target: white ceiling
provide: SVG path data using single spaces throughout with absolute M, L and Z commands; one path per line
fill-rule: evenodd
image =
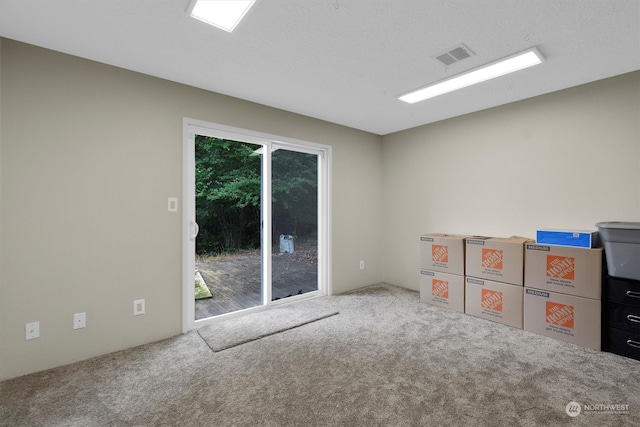
M 0 35 L 9 38 L 312 117 L 382 135 L 640 69 L 640 0 L 259 0 L 233 33 L 227 33 L 187 16 L 188 0 L 0 0 Z M 412 105 L 396 100 L 400 94 L 532 47 L 537 46 L 547 60 L 541 65 L 453 93 Z M 463 42 L 477 55 L 446 68 L 432 57 Z

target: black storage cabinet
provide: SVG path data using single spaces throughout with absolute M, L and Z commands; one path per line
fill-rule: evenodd
M 603 306 L 603 350 L 623 356 L 640 360 L 640 281 L 619 278 L 606 276 L 604 285 Z

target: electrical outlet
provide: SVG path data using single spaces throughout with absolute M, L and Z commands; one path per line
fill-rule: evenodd
M 365 265 L 364 260 L 361 260 L 360 263 L 360 268 L 362 271 L 365 267 Z
M 87 327 L 86 326 L 86 313 L 82 312 L 84 313 L 75 313 L 73 316 L 73 329 L 78 329 Z
M 34 322 L 30 323 L 26 323 L 26 340 L 34 339 L 35 338 L 39 338 L 40 335 L 39 330 L 39 322 Z
M 134 306 L 133 313 L 135 316 L 145 314 L 145 302 L 144 298 L 139 300 L 134 300 L 133 304 Z

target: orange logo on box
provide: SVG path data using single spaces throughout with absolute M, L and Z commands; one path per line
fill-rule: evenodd
M 574 328 L 574 306 L 566 305 L 549 301 L 546 301 L 546 321 L 547 323 L 556 325 L 572 329 Z
M 488 249 L 482 248 L 482 267 L 495 269 L 502 270 L 503 268 L 503 251 L 495 249 Z
M 549 277 L 571 280 L 574 280 L 575 270 L 575 258 L 571 257 L 556 256 L 552 255 L 547 255 L 547 268 L 546 275 Z
M 448 282 L 443 280 L 433 279 L 432 282 L 432 295 L 434 296 L 448 299 Z
M 435 262 L 439 262 L 448 263 L 448 246 L 444 245 L 432 245 L 432 260 Z
M 489 309 L 496 311 L 502 312 L 502 303 L 503 301 L 502 292 L 492 290 L 488 289 L 482 289 L 481 296 L 481 307 Z

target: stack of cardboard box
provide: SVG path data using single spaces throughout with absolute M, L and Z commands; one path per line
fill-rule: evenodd
M 524 244 L 533 240 L 527 238 L 514 236 L 509 238 L 485 237 L 471 237 L 466 239 L 466 247 L 465 312 L 474 316 L 508 325 L 517 328 L 523 329 L 523 288 L 524 266 Z
M 601 316 L 603 249 L 598 246 L 597 233 L 587 232 L 587 236 L 572 232 L 545 230 L 537 234 L 537 240 L 514 236 L 507 238 L 435 234 L 420 235 L 421 253 L 420 298 L 422 302 L 454 310 L 597 350 L 601 350 Z
M 562 240 L 562 235 L 555 236 L 554 244 L 540 243 L 540 232 L 536 243 L 527 244 L 525 250 L 524 329 L 536 333 L 597 350 L 601 350 L 601 311 L 603 248 L 590 246 L 597 244 L 597 239 L 577 240 Z M 571 246 L 560 246 L 564 243 Z M 588 247 L 573 246 L 583 245 Z
M 464 298 L 465 239 L 469 236 L 441 234 L 434 233 L 420 236 L 420 298 L 422 302 L 464 313 Z

